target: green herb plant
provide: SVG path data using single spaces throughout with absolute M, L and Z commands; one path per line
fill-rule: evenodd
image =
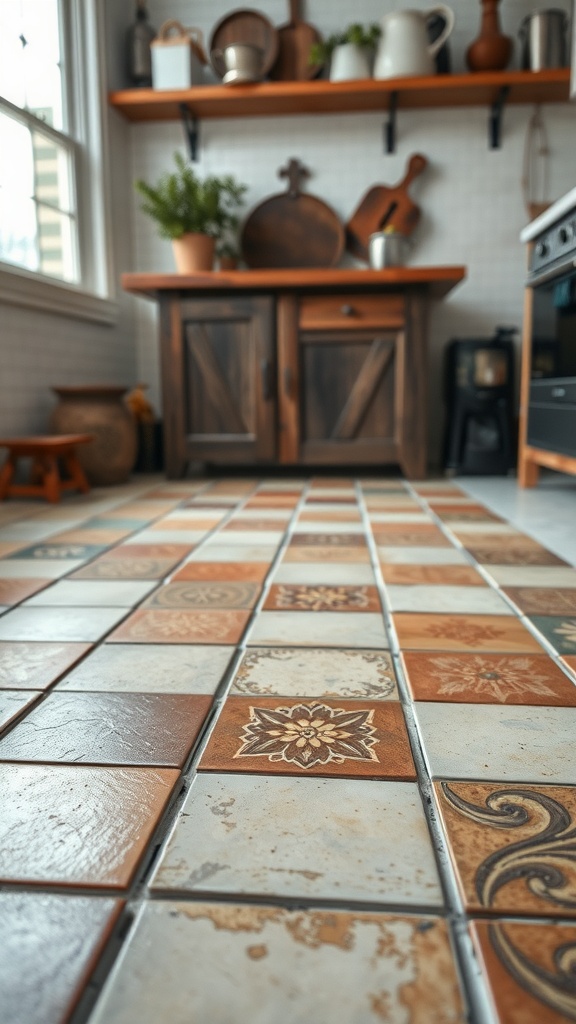
M 343 33 L 335 34 L 320 42 L 313 45 L 310 50 L 309 63 L 312 66 L 326 65 L 329 61 L 335 48 L 345 44 L 352 44 L 362 48 L 374 48 L 380 38 L 381 30 L 379 24 L 373 23 L 365 27 L 356 23 L 350 25 Z
M 242 205 L 247 186 L 239 183 L 230 175 L 221 177 L 209 176 L 202 180 L 186 162 L 180 153 L 174 153 L 177 171 L 165 173 L 154 187 L 140 179 L 136 181 L 136 188 L 146 200 L 140 208 L 157 223 L 160 236 L 174 240 L 188 233 L 199 233 L 208 235 L 217 239 L 237 230 L 239 219 L 236 212 Z

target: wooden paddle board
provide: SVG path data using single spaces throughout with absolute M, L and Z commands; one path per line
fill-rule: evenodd
M 346 248 L 359 259 L 368 260 L 369 239 L 371 234 L 390 226 L 405 235 L 410 235 L 418 223 L 421 210 L 411 199 L 408 193 L 408 189 L 413 180 L 424 171 L 429 163 L 422 154 L 415 154 L 410 158 L 405 176 L 396 186 L 374 186 L 367 191 L 346 226 Z
M 300 20 L 299 13 L 299 0 L 289 0 L 290 8 L 290 21 L 278 29 L 279 50 L 277 59 L 268 76 L 274 80 L 290 81 L 297 80 L 311 80 L 320 72 L 321 66 L 311 66 L 309 62 L 310 50 L 313 45 L 321 41 L 321 36 L 314 26 Z

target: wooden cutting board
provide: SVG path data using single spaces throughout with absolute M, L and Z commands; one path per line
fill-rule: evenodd
M 278 34 L 275 27 L 263 13 L 250 9 L 236 9 L 225 16 L 213 28 L 208 49 L 210 61 L 213 68 L 221 78 L 227 72 L 222 56 L 218 52 L 230 45 L 246 43 L 258 47 L 263 53 L 262 77 L 267 75 L 276 60 L 278 53 Z
M 344 228 L 334 210 L 319 198 L 300 192 L 301 180 L 310 174 L 298 160 L 292 159 L 286 167 L 279 170 L 278 175 L 288 179 L 289 186 L 286 192 L 271 197 L 261 203 L 249 215 L 241 232 L 241 248 L 244 260 L 250 268 L 331 267 L 337 264 L 343 252 L 345 237 Z
M 290 21 L 278 29 L 279 50 L 277 59 L 270 72 L 269 77 L 274 80 L 290 81 L 297 80 L 311 80 L 320 72 L 321 66 L 311 66 L 309 62 L 310 48 L 316 43 L 320 42 L 322 37 L 315 27 L 299 19 L 299 0 L 289 0 L 290 10 Z
M 409 186 L 416 177 L 424 171 L 428 164 L 427 158 L 420 154 L 415 154 L 410 158 L 405 176 L 396 186 L 374 186 L 367 191 L 346 226 L 346 245 L 348 250 L 360 259 L 368 260 L 369 237 L 373 233 L 388 227 L 408 236 L 412 233 L 420 218 L 420 209 L 411 199 L 408 193 Z

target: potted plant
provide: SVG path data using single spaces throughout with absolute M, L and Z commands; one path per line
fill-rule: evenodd
M 136 183 L 136 188 L 144 197 L 145 201 L 140 208 L 157 222 L 160 236 L 172 240 L 177 272 L 187 274 L 213 269 L 216 240 L 237 227 L 238 219 L 236 212 L 241 206 L 247 186 L 239 183 L 230 175 L 221 177 L 209 176 L 201 180 L 178 152 L 174 154 L 177 171 L 165 173 L 154 187 L 140 179 Z
M 349 25 L 344 32 L 332 35 L 311 47 L 309 61 L 310 65 L 326 65 L 330 62 L 330 81 L 340 81 L 371 77 L 371 65 L 373 53 L 381 33 L 379 24 L 371 24 L 366 27 L 357 23 Z

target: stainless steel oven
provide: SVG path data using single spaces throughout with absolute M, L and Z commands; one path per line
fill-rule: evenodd
M 572 210 L 539 236 L 533 248 L 528 284 L 533 290 L 531 342 L 531 373 L 527 443 L 534 447 L 574 457 L 576 453 L 576 210 Z

